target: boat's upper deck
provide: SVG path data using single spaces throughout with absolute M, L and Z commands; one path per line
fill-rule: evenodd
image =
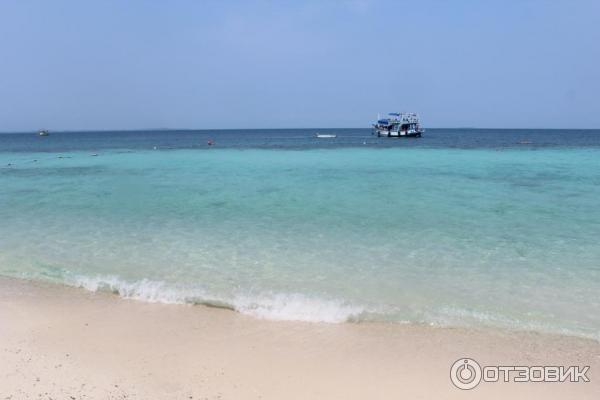
M 419 124 L 419 119 L 416 113 L 389 113 L 387 118 L 378 119 L 377 123 L 382 125 L 399 124 Z

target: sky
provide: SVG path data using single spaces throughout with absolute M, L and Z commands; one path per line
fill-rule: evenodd
M 369 127 L 379 113 L 398 111 L 418 112 L 425 127 L 555 128 L 600 128 L 600 1 L 562 0 L 348 1 L 135 1 L 59 1 L 0 0 L 0 131 L 126 129 L 163 128 L 211 129 L 220 128 L 258 128 Z

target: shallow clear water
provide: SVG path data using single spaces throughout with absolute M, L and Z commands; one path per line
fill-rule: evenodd
M 264 318 L 327 321 L 381 320 L 468 326 L 485 325 L 563 333 L 600 338 L 600 151 L 600 132 L 532 131 L 463 132 L 435 131 L 439 139 L 405 140 L 372 138 L 367 130 L 342 131 L 348 137 L 324 143 L 310 137 L 313 131 L 289 131 L 274 138 L 268 133 L 237 131 L 208 149 L 203 138 L 214 134 L 184 132 L 180 138 L 164 132 L 59 134 L 40 139 L 32 135 L 0 135 L 0 274 L 56 281 L 97 290 L 117 290 L 121 295 L 149 301 L 205 303 L 221 305 Z M 528 136 L 536 142 L 519 146 L 516 140 Z M 494 147 L 485 138 L 497 134 Z M 154 145 L 171 140 L 176 146 Z

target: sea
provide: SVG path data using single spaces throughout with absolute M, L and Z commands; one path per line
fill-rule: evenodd
M 46 138 L 30 133 L 0 133 L 0 275 L 69 285 L 93 291 L 108 291 L 129 299 L 150 302 L 200 304 L 222 307 L 260 318 L 335 323 L 368 323 L 372 321 L 557 333 L 600 340 L 600 130 L 428 129 L 421 139 L 376 138 L 369 129 L 176 130 L 52 132 Z M 315 133 L 337 133 L 337 138 L 317 139 Z

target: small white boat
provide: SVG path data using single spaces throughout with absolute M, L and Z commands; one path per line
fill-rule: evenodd
M 315 136 L 317 138 L 335 138 L 338 136 L 335 134 L 324 134 L 316 133 Z
M 39 132 L 38 130 L 38 135 L 41 136 L 48 136 L 49 134 L 48 130 L 40 130 Z

